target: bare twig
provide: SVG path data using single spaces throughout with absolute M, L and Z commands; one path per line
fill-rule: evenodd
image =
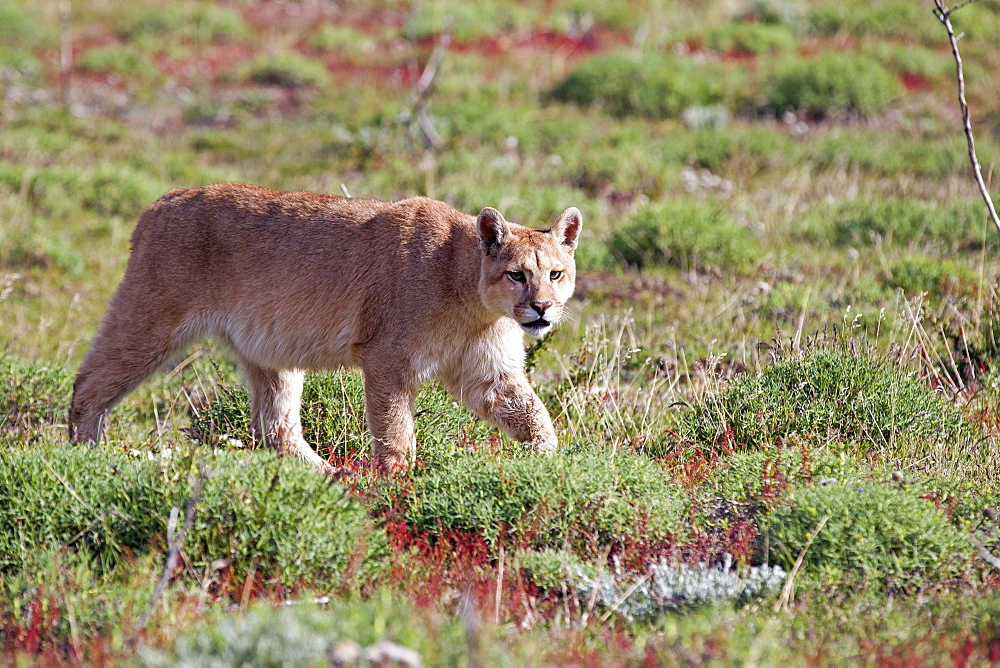
M 626 602 L 631 595 L 651 577 L 648 573 L 634 583 L 602 616 L 599 621 L 603 624 L 622 604 Z
M 405 135 L 409 150 L 416 156 L 417 152 L 417 130 L 421 136 L 422 154 L 419 167 L 425 172 L 425 194 L 434 197 L 434 172 L 436 168 L 436 152 L 441 146 L 443 142 L 434 125 L 433 118 L 427 108 L 438 72 L 451 40 L 450 32 L 446 30 L 441 33 L 437 43 L 415 86 L 413 98 L 408 108 L 404 109 L 400 115 L 399 119 L 405 130 Z
M 970 536 L 969 538 L 975 548 L 982 559 L 1000 571 L 1000 558 L 991 554 L 983 544 L 974 537 Z
M 816 537 L 830 518 L 826 514 L 820 521 L 814 530 L 810 535 L 800 552 L 784 584 L 781 595 L 774 608 L 774 612 L 780 612 L 787 604 L 791 595 L 794 585 L 794 580 L 801 568 L 806 554 Z
M 249 604 L 257 569 L 258 559 L 255 555 L 251 562 L 250 569 L 248 570 L 241 596 L 240 605 L 240 610 L 246 610 Z
M 960 8 L 979 0 L 967 0 L 950 9 L 943 4 L 942 0 L 934 0 L 935 6 L 934 14 L 946 29 L 954 58 L 956 63 L 956 74 L 958 86 L 958 94 L 970 159 L 977 184 L 988 209 L 991 219 L 999 232 L 1000 230 L 1000 221 L 987 187 L 983 179 L 981 167 L 976 154 L 968 106 L 966 99 L 963 64 L 958 47 L 958 41 L 963 35 L 956 35 L 950 19 L 951 15 Z
M 154 609 L 170 581 L 179 560 L 181 549 L 194 520 L 197 505 L 200 500 L 205 480 L 209 477 L 209 473 L 199 461 L 199 474 L 193 484 L 191 496 L 185 503 L 185 515 L 183 524 L 179 532 L 175 533 L 178 511 L 176 505 L 172 510 L 167 530 L 168 544 L 168 555 L 160 577 L 156 585 L 149 604 L 126 642 L 126 647 L 130 649 L 134 648 L 139 635 L 148 623 L 152 615 Z
M 353 198 L 352 197 L 347 187 L 343 182 L 341 185 L 341 187 L 345 197 L 349 198 Z
M 440 139 L 433 127 L 432 120 L 428 117 L 426 109 L 438 72 L 451 40 L 450 33 L 445 30 L 440 36 L 437 44 L 422 72 L 415 86 L 413 98 L 408 108 L 404 109 L 400 116 L 400 120 L 412 140 L 412 127 L 415 122 L 424 134 L 423 144 L 425 149 L 435 149 Z
M 58 6 L 60 29 L 60 51 L 59 68 L 60 90 L 60 101 L 67 108 L 71 105 L 72 101 L 73 55 L 72 12 L 71 0 L 60 0 Z
M 596 601 L 599 590 L 598 586 L 594 586 L 586 608 L 581 617 L 580 624 L 580 628 L 585 628 L 596 604 Z M 605 547 L 598 562 L 598 571 L 595 577 L 595 582 L 603 576 L 604 569 L 606 568 L 611 549 L 613 548 L 613 543 L 609 542 Z
M 417 84 L 416 88 L 418 99 L 425 99 L 431 90 L 437 75 L 438 70 L 450 44 L 451 38 L 450 31 L 444 30 L 440 35 L 439 40 Z

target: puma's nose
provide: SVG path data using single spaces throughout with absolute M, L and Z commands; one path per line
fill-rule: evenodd
M 546 310 L 551 307 L 553 303 L 550 299 L 546 301 L 535 301 L 531 302 L 531 307 L 537 312 L 539 316 L 543 316 Z

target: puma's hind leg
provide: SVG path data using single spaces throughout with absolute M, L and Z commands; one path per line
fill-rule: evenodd
M 121 305 L 124 299 L 115 299 L 101 327 L 76 376 L 68 419 L 70 436 L 73 442 L 99 442 L 105 430 L 109 411 L 125 396 L 156 371 L 187 342 L 167 318 L 156 319 L 156 314 L 149 312 L 148 307 L 130 308 Z
M 338 470 L 320 457 L 303 438 L 300 417 L 300 406 L 305 372 L 298 370 L 279 370 L 268 369 L 244 360 L 241 365 L 248 385 L 251 399 L 251 432 L 255 441 L 302 459 L 320 471 L 329 474 L 334 474 Z

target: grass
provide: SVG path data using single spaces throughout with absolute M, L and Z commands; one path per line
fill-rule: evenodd
M 860 450 L 872 449 L 888 458 L 893 458 L 907 445 L 931 446 L 942 442 L 953 446 L 973 435 L 964 433 L 966 425 L 961 413 L 909 373 L 861 353 L 822 351 L 779 362 L 756 376 L 743 376 L 730 383 L 721 394 L 711 396 L 683 420 L 682 436 L 704 443 L 717 443 L 721 439 L 728 440 L 738 448 L 757 449 L 771 443 L 797 438 L 856 443 Z
M 71 105 L 60 104 L 58 2 L 0 4 L 0 411 L 0 663 L 266 663 L 276 652 L 302 663 L 327 662 L 331 651 L 376 652 L 382 639 L 414 649 L 426 664 L 614 665 L 696 663 L 986 664 L 1000 656 L 997 573 L 971 549 L 970 537 L 1000 555 L 997 524 L 1000 405 L 996 239 L 968 178 L 965 144 L 955 121 L 953 69 L 942 28 L 921 4 L 766 0 L 737 7 L 713 3 L 512 3 L 344 4 L 332 15 L 317 4 L 167 2 L 156 10 L 74 1 Z M 360 375 L 352 370 L 308 376 L 303 411 L 306 437 L 322 455 L 354 472 L 333 485 L 299 464 L 251 447 L 246 396 L 224 350 L 198 346 L 113 411 L 107 442 L 96 448 L 67 447 L 65 417 L 72 379 L 126 263 L 128 237 L 140 212 L 168 189 L 230 180 L 389 199 L 428 193 L 470 213 L 490 204 L 517 222 L 541 226 L 572 205 L 586 220 L 571 318 L 532 352 L 533 382 L 555 419 L 563 448 L 550 457 L 531 456 L 428 384 L 417 399 L 418 467 L 389 481 L 370 475 Z M 995 3 L 984 0 L 956 13 L 980 160 L 988 175 L 999 161 Z M 414 99 L 414 84 L 443 30 L 453 37 L 425 109 L 440 140 L 429 157 L 398 120 Z M 177 568 L 157 605 L 150 606 L 171 541 L 170 515 L 190 498 L 200 465 L 209 475 Z M 715 595 L 733 583 L 757 582 L 777 564 L 785 574 L 750 600 Z M 786 583 L 789 600 L 774 611 Z
M 862 245 L 875 241 L 891 245 L 913 248 L 919 246 L 934 247 L 953 253 L 960 251 L 974 251 L 985 246 L 992 247 L 999 242 L 988 228 L 984 228 L 982 215 L 974 201 L 944 207 L 917 199 L 889 197 L 876 200 L 868 198 L 842 201 L 833 206 L 819 205 L 805 227 L 810 239 L 826 239 L 839 246 Z
M 665 205 L 639 209 L 613 234 L 608 244 L 610 253 L 626 265 L 639 269 L 661 266 L 672 266 L 684 271 L 701 271 L 718 270 L 723 267 L 738 272 L 751 268 L 759 252 L 755 238 L 749 230 L 730 219 L 718 204 L 678 200 Z

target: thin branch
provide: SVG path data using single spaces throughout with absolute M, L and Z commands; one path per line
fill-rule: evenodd
M 1000 221 L 987 187 L 983 179 L 981 167 L 976 154 L 968 106 L 966 99 L 963 64 L 958 47 L 958 39 L 950 20 L 951 14 L 963 7 L 978 0 L 967 0 L 950 9 L 945 6 L 941 0 L 934 0 L 936 8 L 935 15 L 941 23 L 945 26 L 955 61 L 959 101 L 962 113 L 964 129 L 967 140 L 969 155 L 977 184 L 988 209 L 991 219 L 1000 233 Z
M 440 138 L 434 130 L 432 121 L 427 117 L 426 106 L 433 91 L 440 66 L 447 52 L 451 39 L 450 31 L 445 30 L 441 34 L 437 43 L 415 86 L 413 99 L 408 108 L 403 110 L 399 118 L 409 136 L 412 131 L 411 127 L 415 119 L 424 135 L 424 149 L 434 149 L 440 144 Z
M 953 7 L 948 10 L 948 13 L 953 13 L 966 6 L 974 3 L 980 0 L 964 0 L 964 1 Z
M 185 502 L 185 515 L 183 524 L 179 532 L 174 534 L 179 509 L 175 506 L 172 510 L 167 530 L 169 548 L 167 558 L 149 604 L 126 642 L 126 646 L 130 649 L 134 648 L 139 635 L 148 623 L 155 607 L 168 585 L 179 560 L 181 549 L 188 533 L 193 524 L 197 505 L 200 499 L 205 481 L 210 475 L 199 461 L 199 474 L 193 483 L 191 497 Z
M 976 549 L 981 558 L 989 564 L 1000 570 L 1000 558 L 991 554 L 983 544 L 974 537 L 968 537 Z
M 451 38 L 450 31 L 446 30 L 441 33 L 437 44 L 420 78 L 417 83 L 416 88 L 418 99 L 425 98 L 433 86 L 438 70 L 450 44 Z
M 631 595 L 651 577 L 651 574 L 647 573 L 630 587 L 604 614 L 599 621 L 602 625 L 623 603 L 625 603 Z
M 60 0 L 58 7 L 60 30 L 60 52 L 59 63 L 60 101 L 68 109 L 72 103 L 73 71 L 73 47 L 72 14 L 71 0 Z

